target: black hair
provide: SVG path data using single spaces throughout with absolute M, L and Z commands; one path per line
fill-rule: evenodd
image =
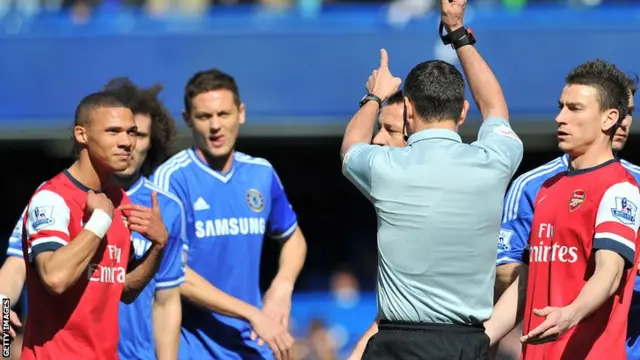
M 440 60 L 432 60 L 423 62 L 415 66 L 407 76 L 404 82 L 404 94 L 413 105 L 417 115 L 422 121 L 429 122 L 451 121 L 458 122 L 463 109 L 465 98 L 465 84 L 461 73 L 452 65 Z
M 611 63 L 598 59 L 580 65 L 572 70 L 565 79 L 566 85 L 581 85 L 593 87 L 597 90 L 597 100 L 601 110 L 616 109 L 619 114 L 618 123 L 611 129 L 614 133 L 628 113 L 629 91 L 632 91 L 633 80 Z
M 127 77 L 119 77 L 111 80 L 104 86 L 104 90 L 115 91 L 128 100 L 128 105 L 134 114 L 148 115 L 151 119 L 150 148 L 146 159 L 141 168 L 141 173 L 146 176 L 150 176 L 154 169 L 168 158 L 171 154 L 170 150 L 175 140 L 176 134 L 176 130 L 175 123 L 169 110 L 163 105 L 158 96 L 164 86 L 157 84 L 147 89 L 141 89 Z
M 233 95 L 235 105 L 239 106 L 241 103 L 238 87 L 235 80 L 232 76 L 214 68 L 198 72 L 189 79 L 185 87 L 184 100 L 184 108 L 187 113 L 191 113 L 192 101 L 196 96 L 207 92 L 219 90 L 229 90 Z

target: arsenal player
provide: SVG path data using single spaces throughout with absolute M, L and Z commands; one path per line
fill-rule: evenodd
M 77 359 L 117 359 L 118 329 L 118 309 L 120 300 L 131 302 L 154 275 L 162 255 L 168 236 L 161 218 L 156 193 L 152 195 L 153 209 L 139 206 L 132 208 L 124 191 L 110 182 L 113 172 L 125 170 L 129 166 L 136 140 L 136 126 L 133 113 L 117 93 L 101 92 L 86 96 L 77 107 L 75 115 L 74 138 L 80 149 L 78 160 L 68 169 L 43 184 L 30 199 L 24 219 L 23 240 L 24 255 L 27 263 L 28 318 L 23 342 L 22 359 L 72 360 Z M 153 243 L 146 256 L 138 262 L 129 264 L 132 243 L 130 231 L 137 231 Z
M 485 324 L 487 333 L 495 344 L 519 322 L 524 307 L 523 359 L 626 359 L 625 342 L 627 327 L 627 318 L 636 274 L 634 265 L 638 259 L 637 233 L 640 222 L 637 215 L 637 207 L 640 203 L 640 191 L 635 180 L 614 157 L 612 149 L 612 138 L 626 114 L 629 98 L 628 85 L 615 75 L 619 71 L 614 65 L 601 61 L 592 61 L 579 66 L 568 75 L 559 103 L 560 112 L 557 117 L 559 148 L 569 156 L 569 168 L 546 181 L 542 186 L 534 203 L 534 214 L 529 242 L 521 260 L 528 265 L 498 301 L 492 318 Z

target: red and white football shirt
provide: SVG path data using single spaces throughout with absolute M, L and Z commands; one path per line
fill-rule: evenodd
M 569 305 L 574 301 L 595 270 L 595 251 L 602 249 L 614 251 L 624 258 L 626 267 L 618 292 L 593 313 L 554 341 L 537 345 L 525 344 L 522 349 L 522 358 L 526 360 L 590 359 L 594 360 L 613 359 L 626 359 L 625 341 L 627 329 L 627 320 L 636 273 L 634 265 L 638 259 L 638 244 L 637 237 L 639 222 L 637 211 L 640 204 L 640 192 L 637 183 L 618 161 L 613 160 L 590 169 L 563 172 L 545 182 L 536 199 L 529 245 L 523 256 L 529 264 L 529 270 L 523 332 L 527 333 L 542 323 L 544 319 L 533 314 L 532 309 L 541 309 L 547 306 L 562 307 Z
M 23 246 L 27 263 L 28 321 L 26 325 L 21 358 L 27 360 L 35 359 L 44 360 L 117 359 L 118 329 L 118 308 L 124 285 L 127 265 L 129 261 L 131 243 L 129 231 L 122 220 L 122 214 L 116 209 L 112 223 L 85 272 L 74 285 L 61 295 L 51 294 L 43 285 L 33 263 L 38 255 L 44 252 L 57 250 L 72 241 L 82 231 L 84 223 L 89 219 L 85 209 L 88 188 L 80 184 L 66 170 L 42 185 L 30 200 L 24 219 Z M 130 201 L 122 189 L 114 189 L 106 193 L 116 208 Z

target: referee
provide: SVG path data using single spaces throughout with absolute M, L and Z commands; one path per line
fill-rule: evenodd
M 465 145 L 456 131 L 468 115 L 469 103 L 464 99 L 465 87 L 462 75 L 454 66 L 441 61 L 426 61 L 415 66 L 404 81 L 405 124 L 409 137 L 405 148 L 369 145 L 378 111 L 385 100 L 398 89 L 401 81 L 389 72 L 387 52 L 382 49 L 379 69 L 374 70 L 367 83 L 368 92 L 346 129 L 341 149 L 343 172 L 374 204 L 378 218 L 378 244 L 379 256 L 378 283 L 379 331 L 368 342 L 362 359 L 391 359 L 464 360 L 489 359 L 489 340 L 482 325 L 492 314 L 496 245 L 505 190 L 522 159 L 523 145 L 509 125 L 507 106 L 499 84 L 489 67 L 474 47 L 475 40 L 472 33 L 463 27 L 465 0 L 441 0 L 442 23 L 447 32 L 442 41 L 454 45 L 472 94 L 484 120 L 475 143 Z

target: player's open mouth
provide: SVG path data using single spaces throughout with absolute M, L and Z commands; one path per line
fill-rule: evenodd
M 218 147 L 223 145 L 225 141 L 224 142 L 224 137 L 223 135 L 220 135 L 216 136 L 210 136 L 209 139 L 213 146 Z
M 559 130 L 557 132 L 557 137 L 559 138 L 563 138 L 568 136 L 570 135 L 566 132 Z

